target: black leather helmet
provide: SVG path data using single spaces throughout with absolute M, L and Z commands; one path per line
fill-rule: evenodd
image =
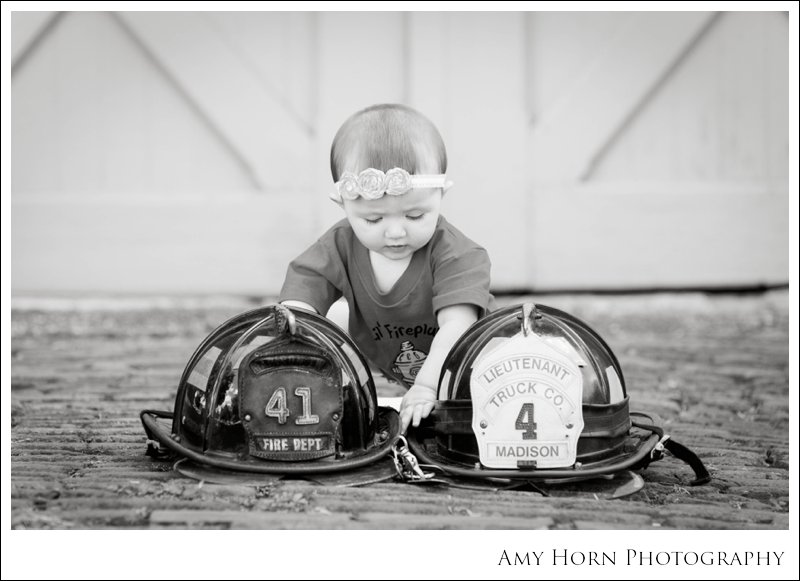
M 696 485 L 708 481 L 708 473 L 693 453 L 665 436 L 652 416 L 629 411 L 629 399 L 619 362 L 605 341 L 583 321 L 561 311 L 544 305 L 525 304 L 506 307 L 484 317 L 467 330 L 448 355 L 441 374 L 436 409 L 418 429 L 411 428 L 407 442 L 420 463 L 438 467 L 447 474 L 464 477 L 518 479 L 546 482 L 588 479 L 642 467 L 659 457 L 664 447 L 691 464 L 697 475 Z
M 390 452 L 399 432 L 399 418 L 395 410 L 378 406 L 375 387 L 368 366 L 349 336 L 324 317 L 304 310 L 272 305 L 247 312 L 230 319 L 215 330 L 202 342 L 188 362 L 179 383 L 173 413 L 145 410 L 140 415 L 150 442 L 149 454 L 156 455 L 166 449 L 195 463 L 213 468 L 256 473 L 293 474 L 317 474 L 360 467 L 373 462 Z M 171 427 L 158 418 L 172 418 Z

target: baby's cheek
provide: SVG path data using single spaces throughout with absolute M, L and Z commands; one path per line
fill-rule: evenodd
M 425 233 L 427 240 L 430 240 L 435 233 L 438 217 L 429 219 L 425 225 Z

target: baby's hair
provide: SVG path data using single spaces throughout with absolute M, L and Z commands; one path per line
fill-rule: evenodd
M 430 120 L 412 108 L 397 104 L 378 104 L 359 111 L 346 120 L 335 136 L 331 147 L 330 162 L 334 182 L 338 181 L 344 171 L 358 172 L 369 167 L 385 172 L 396 167 L 404 169 L 410 173 L 439 174 L 446 172 L 447 158 L 444 143 L 439 132 Z

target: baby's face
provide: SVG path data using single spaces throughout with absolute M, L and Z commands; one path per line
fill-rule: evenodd
M 434 233 L 441 209 L 442 193 L 440 189 L 414 189 L 402 195 L 385 195 L 375 200 L 367 200 L 360 197 L 354 200 L 343 200 L 343 207 L 356 236 L 367 249 L 393 260 L 405 260 L 429 242 Z

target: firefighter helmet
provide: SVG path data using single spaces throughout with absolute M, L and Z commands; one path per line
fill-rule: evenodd
M 281 305 L 272 305 L 247 312 L 232 318 L 213 331 L 199 346 L 189 361 L 179 382 L 173 413 L 143 410 L 141 418 L 151 444 L 196 463 L 218 469 L 257 473 L 290 474 L 320 474 L 365 466 L 389 453 L 398 435 L 399 419 L 395 410 L 378 406 L 375 387 L 369 367 L 348 335 L 327 319 L 314 313 Z M 172 418 L 171 428 L 158 418 Z
M 410 429 L 408 443 L 421 464 L 437 466 L 449 475 L 467 477 L 517 479 L 545 482 L 589 479 L 647 466 L 665 447 L 691 464 L 697 475 L 696 484 L 708 481 L 708 474 L 699 459 L 684 447 L 666 439 L 654 416 L 629 411 L 629 400 L 620 364 L 607 343 L 582 320 L 552 307 L 528 303 L 500 309 L 479 320 L 462 335 L 443 364 L 436 408 L 420 427 Z

